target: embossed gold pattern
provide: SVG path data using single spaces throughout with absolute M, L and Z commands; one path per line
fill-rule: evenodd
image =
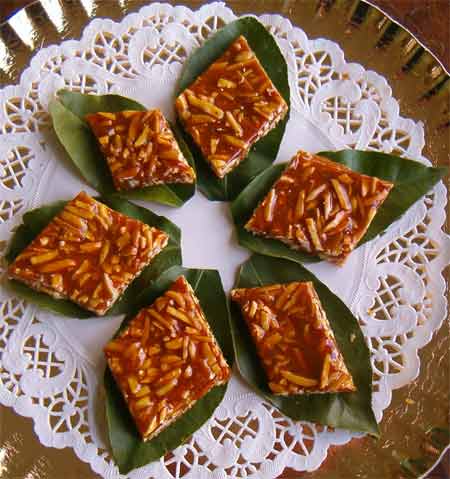
M 367 68 L 377 71 L 389 80 L 395 97 L 400 101 L 403 114 L 424 122 L 427 141 L 424 153 L 434 164 L 447 164 L 449 155 L 448 114 L 449 86 L 448 75 L 427 51 L 411 52 L 409 35 L 399 28 L 393 36 L 389 37 L 391 23 L 377 10 L 370 7 L 357 19 L 355 13 L 360 2 L 339 0 L 321 3 L 328 6 L 318 9 L 318 2 L 273 1 L 235 0 L 227 3 L 238 14 L 251 12 L 256 14 L 275 11 L 290 18 L 293 23 L 300 25 L 310 38 L 325 37 L 339 43 L 350 60 L 356 60 Z M 407 457 L 415 458 L 424 455 L 423 446 L 429 427 L 448 424 L 449 383 L 448 370 L 450 343 L 448 320 L 429 344 L 420 351 L 422 366 L 420 377 L 405 387 L 394 391 L 392 403 L 384 413 L 382 425 L 382 439 L 376 443 L 369 439 L 353 440 L 350 444 L 330 451 L 327 460 L 317 472 L 301 474 L 301 477 L 315 479 L 341 479 L 349 477 L 376 479 L 383 477 L 401 477 L 399 461 Z M 0 84 L 16 83 L 22 70 L 28 65 L 32 55 L 38 48 L 70 38 L 79 38 L 84 27 L 93 17 L 108 17 L 117 20 L 147 4 L 146 0 L 62 0 L 55 2 L 47 1 L 37 2 L 21 12 L 8 23 L 0 26 Z M 20 428 L 26 438 L 20 446 L 21 456 L 34 457 L 43 454 L 52 459 L 47 475 L 52 478 L 94 478 L 99 477 L 77 459 L 70 449 L 44 449 L 32 435 L 31 421 L 18 418 L 10 411 L 2 413 L 3 441 L 13 431 Z M 184 4 L 196 9 L 204 2 L 168 2 Z M 285 472 L 281 477 L 299 477 L 298 473 Z M 25 461 L 21 475 L 29 471 L 30 463 Z M 432 464 L 434 457 L 430 456 L 428 465 Z M 383 48 L 375 48 L 382 41 Z M 44 472 L 38 477 L 46 477 Z

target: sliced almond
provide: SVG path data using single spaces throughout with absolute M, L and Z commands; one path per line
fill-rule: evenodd
M 210 150 L 212 155 L 214 155 L 216 153 L 219 142 L 219 138 L 211 138 L 210 141 Z
M 165 396 L 166 395 L 177 385 L 178 381 L 177 377 L 160 388 L 155 390 L 155 394 L 159 397 Z
M 53 274 L 51 277 L 51 284 L 54 289 L 58 290 L 62 289 L 63 285 L 63 276 L 60 274 Z
M 237 86 L 237 84 L 233 81 L 229 80 L 225 78 L 220 78 L 217 83 L 217 86 L 221 88 L 236 88 Z
M 266 332 L 265 330 L 256 324 L 252 324 L 250 327 L 254 337 L 258 340 L 260 340 L 265 336 Z
M 368 206 L 380 203 L 385 198 L 387 194 L 387 190 L 382 190 L 374 195 L 364 198 L 363 203 Z
M 311 246 L 309 241 L 300 225 L 296 225 L 294 229 L 295 233 L 295 237 L 297 241 L 297 242 L 301 248 L 307 251 L 311 251 Z
M 241 137 L 243 135 L 243 131 L 242 127 L 230 111 L 226 111 L 225 114 L 226 120 L 230 127 L 234 130 L 237 135 L 237 136 Z
M 105 286 L 107 290 L 110 294 L 112 298 L 115 298 L 116 297 L 118 293 L 116 288 L 115 288 L 113 283 L 110 277 L 107 273 L 103 273 L 103 279 Z
M 178 160 L 180 155 L 179 152 L 173 149 L 169 150 L 161 151 L 159 153 L 159 156 L 161 159 Z
M 198 98 L 191 93 L 187 93 L 187 97 L 188 101 L 191 105 L 196 107 L 215 118 L 220 119 L 224 118 L 224 111 L 219 108 L 210 102 L 203 99 Z
M 94 216 L 93 212 L 89 210 L 87 210 L 83 208 L 79 208 L 75 206 L 69 205 L 65 206 L 65 210 L 70 212 L 75 215 L 87 219 L 92 219 Z
M 322 368 L 320 384 L 321 389 L 325 388 L 328 384 L 329 380 L 329 376 L 331 361 L 331 357 L 330 353 L 327 353 L 324 360 Z
M 242 70 L 242 69 L 255 61 L 255 59 L 254 57 L 247 60 L 238 62 L 228 66 L 226 69 L 228 71 Z
M 162 121 L 164 121 L 159 112 L 160 111 L 155 111 L 153 115 L 153 130 L 156 135 L 157 135 L 160 133 L 162 125 Z
M 146 385 L 142 386 L 141 386 L 139 390 L 135 393 L 135 397 L 138 398 L 140 398 L 149 395 L 151 392 L 150 388 Z
M 198 129 L 199 128 L 193 127 L 191 129 L 191 134 L 193 138 L 196 142 L 196 143 L 200 145 L 201 143 L 201 138 L 200 133 Z
M 338 180 L 342 183 L 349 185 L 350 185 L 353 183 L 353 179 L 346 173 L 339 175 Z
M 172 350 L 176 350 L 181 348 L 183 344 L 183 339 L 184 338 L 180 337 L 166 342 L 164 345 L 167 349 Z
M 59 256 L 59 252 L 55 250 L 56 251 L 49 251 L 45 253 L 34 256 L 33 255 L 30 259 L 31 264 L 35 265 L 47 262 L 54 259 Z
M 161 376 L 156 383 L 157 385 L 162 384 L 164 384 L 174 379 L 174 378 L 178 378 L 181 375 L 182 371 L 180 368 L 176 368 Z
M 256 301 L 251 301 L 250 306 L 249 312 L 248 313 L 250 318 L 253 318 L 257 310 L 258 306 Z
M 192 114 L 190 118 L 190 122 L 193 124 L 212 123 L 213 123 L 217 120 L 215 118 L 209 115 L 205 114 Z
M 141 398 L 134 404 L 134 406 L 136 410 L 140 410 L 148 407 L 152 405 L 152 402 L 150 396 L 145 396 Z
M 99 143 L 103 146 L 107 146 L 109 143 L 110 137 L 107 135 L 103 136 L 98 138 Z
M 322 184 L 313 189 L 307 196 L 305 201 L 308 202 L 316 199 L 321 193 L 327 189 L 327 185 L 326 184 Z
M 341 221 L 342 221 L 348 216 L 348 212 L 341 210 L 341 211 L 337 213 L 335 217 L 328 223 L 327 223 L 323 229 L 324 234 L 325 233 L 337 227 Z
M 135 178 L 138 173 L 138 168 L 135 166 L 127 168 L 126 168 L 115 174 L 116 179 L 121 180 L 123 180 Z
M 129 376 L 127 380 L 130 390 L 133 394 L 137 394 L 135 393 L 138 392 L 140 388 L 140 385 L 136 377 L 134 376 Z
M 97 112 L 98 115 L 113 121 L 117 120 L 116 119 L 116 115 L 114 113 L 108 112 Z
M 141 116 L 139 112 L 134 112 L 134 114 L 132 117 L 128 131 L 127 136 L 128 141 L 132 144 L 133 144 L 136 139 L 138 135 L 138 132 L 139 126 L 141 122 Z
M 170 306 L 168 306 L 166 310 L 168 314 L 169 314 L 189 325 L 193 324 L 191 319 L 185 314 L 179 310 Z
M 92 294 L 92 297 L 95 299 L 99 298 L 100 292 L 103 286 L 102 283 L 98 283 Z M 83 275 L 80 279 L 81 279 L 85 276 Z M 89 274 L 88 272 L 87 274 Z M 81 283 L 81 281 L 79 282 Z M 81 286 L 81 284 L 79 285 Z
M 320 240 L 317 230 L 316 224 L 313 218 L 307 218 L 305 221 L 311 240 L 314 246 L 317 251 L 323 251 L 323 247 Z
M 116 244 L 116 245 L 119 249 L 120 250 L 124 248 L 130 241 L 131 237 L 130 233 L 127 231 L 126 231 L 117 239 Z
M 312 378 L 308 378 L 291 372 L 290 371 L 282 370 L 281 373 L 282 376 L 289 381 L 300 386 L 307 387 L 311 387 L 316 386 L 318 385 L 318 381 Z
M 186 335 L 183 339 L 182 352 L 182 359 L 185 360 L 187 359 L 188 355 L 189 338 Z
M 186 304 L 186 302 L 182 294 L 178 292 L 171 290 L 167 290 L 169 291 L 166 291 L 165 295 L 175 300 L 175 301 L 178 305 L 181 308 L 185 308 Z
M 167 320 L 159 313 L 155 310 L 153 309 L 149 309 L 148 311 L 148 315 L 149 314 L 157 320 L 163 325 L 170 330 L 172 330 L 173 326 L 173 324 L 172 322 Z
M 367 215 L 367 223 L 370 224 L 370 223 L 373 219 L 375 216 L 377 212 L 377 209 L 375 207 L 371 207 L 368 212 Z
M 306 167 L 305 167 L 300 176 L 300 180 L 302 183 L 307 181 L 312 174 L 314 173 L 315 169 L 315 167 L 313 166 L 308 166 Z
M 76 261 L 75 261 L 71 259 L 62 259 L 64 260 L 60 260 L 47 263 L 44 266 L 40 267 L 39 271 L 43 273 L 50 273 L 67 270 L 76 266 Z
M 229 145 L 235 146 L 241 149 L 246 149 L 248 145 L 246 142 L 234 136 L 225 134 L 222 137 L 226 143 L 231 144 Z
M 145 346 L 149 338 L 150 334 L 150 319 L 147 317 L 145 317 L 144 320 L 144 325 L 141 338 L 141 342 L 143 346 Z M 144 364 L 144 367 L 148 367 L 148 365 Z M 145 360 L 148 361 L 150 361 L 150 359 Z
M 290 184 L 295 183 L 295 179 L 290 176 L 286 174 L 284 174 L 279 178 L 278 182 L 281 183 L 285 182 Z
M 269 112 L 264 109 L 264 108 L 256 106 L 253 106 L 253 110 L 260 115 L 265 119 L 268 121 L 271 121 L 273 116 L 272 112 Z
M 188 104 L 186 98 L 184 94 L 180 94 L 182 95 L 179 95 L 176 101 L 176 104 L 184 111 L 188 110 Z
M 329 217 L 332 209 L 332 196 L 330 191 L 327 191 L 324 196 L 324 204 L 323 202 L 324 210 L 324 217 L 326 221 Z
M 111 244 L 108 240 L 104 240 L 106 241 L 104 242 L 98 258 L 98 262 L 101 264 L 104 262 L 108 255 L 111 245 Z
M 113 138 L 113 144 L 115 149 L 121 151 L 123 147 L 122 138 L 120 135 L 116 134 Z
M 366 197 L 369 191 L 370 187 L 369 181 L 371 181 L 367 178 L 363 177 L 361 180 L 361 195 L 362 197 Z
M 106 345 L 105 350 L 107 352 L 121 353 L 124 351 L 126 344 L 118 340 L 112 340 Z
M 223 160 L 213 159 L 210 157 L 219 156 L 221 155 L 211 155 L 211 156 L 207 158 L 210 160 L 215 169 L 219 172 L 220 172 L 227 166 L 226 161 Z
M 75 277 L 81 274 L 86 272 L 90 267 L 90 263 L 88 259 L 84 259 L 77 270 L 73 273 L 73 277 Z
M 96 251 L 97 251 L 102 247 L 102 243 L 99 241 L 95 242 L 88 242 L 84 243 L 79 246 L 80 251 L 84 252 L 89 253 Z
M 281 342 L 282 338 L 282 336 L 277 332 L 276 332 L 265 338 L 264 343 L 267 347 L 272 347 L 277 344 Z
M 136 147 L 139 147 L 147 143 L 150 130 L 149 126 L 145 124 L 144 128 L 139 136 L 134 143 L 135 148 Z
M 195 359 L 197 352 L 197 347 L 195 342 L 191 341 L 189 343 L 188 349 L 189 355 L 192 360 Z
M 305 191 L 303 190 L 299 192 L 296 203 L 295 208 L 295 220 L 297 221 L 303 217 L 305 204 L 304 205 Z
M 378 180 L 376 177 L 372 176 L 371 179 L 371 193 L 372 195 L 375 194 L 376 190 L 377 190 Z
M 271 82 L 269 79 L 265 79 L 267 80 L 262 81 L 260 85 L 257 87 L 257 91 L 258 93 L 262 93 L 266 91 L 267 89 L 271 87 Z
M 216 62 L 212 64 L 209 68 L 209 71 L 217 70 L 222 69 L 228 66 L 229 63 L 227 61 L 224 61 L 220 62 Z
M 269 193 L 269 194 L 265 203 L 264 212 L 264 220 L 267 222 L 272 222 L 273 218 L 273 213 L 276 201 L 276 197 L 275 190 L 276 189 L 272 188 Z
M 75 215 L 65 210 L 63 210 L 60 215 L 61 218 L 66 221 L 80 230 L 84 230 L 86 228 L 86 224 L 84 220 L 78 216 Z
M 349 199 L 348 194 L 345 188 L 337 179 L 333 178 L 331 181 L 333 187 L 336 193 L 336 195 L 340 204 L 342 208 L 347 210 L 351 209 L 351 204 Z
M 147 354 L 150 356 L 152 356 L 156 354 L 159 354 L 161 350 L 161 348 L 158 344 L 150 346 L 147 350 Z
M 240 62 L 247 61 L 253 58 L 254 56 L 253 52 L 248 50 L 240 53 L 234 58 L 235 62 Z

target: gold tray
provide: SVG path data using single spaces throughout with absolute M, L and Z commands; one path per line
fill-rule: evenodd
M 436 165 L 448 165 L 450 150 L 450 79 L 442 66 L 414 37 L 378 10 L 362 0 L 230 0 L 226 3 L 237 15 L 248 13 L 258 14 L 276 12 L 288 18 L 303 29 L 309 38 L 325 37 L 338 43 L 344 51 L 348 61 L 355 61 L 383 75 L 391 85 L 394 97 L 399 101 L 402 115 L 424 123 L 426 140 L 424 155 Z M 326 460 L 319 470 L 311 473 L 301 473 L 286 469 L 280 478 L 329 479 L 397 479 L 420 476 L 424 471 L 433 467 L 443 453 L 443 449 L 432 446 L 430 430 L 434 427 L 447 429 L 450 421 L 450 378 L 448 365 L 450 360 L 450 327 L 448 319 L 427 346 L 420 350 L 421 368 L 420 376 L 405 387 L 394 391 L 391 405 L 385 410 L 381 427 L 381 439 L 377 441 L 369 438 L 354 440 L 347 445 L 330 449 Z M 24 9 L 31 27 L 25 44 L 9 23 L 0 24 L 0 53 L 5 46 L 9 55 L 0 55 L 0 86 L 17 83 L 21 73 L 28 65 L 33 54 L 42 47 L 72 38 L 79 38 L 85 26 L 93 17 L 107 17 L 117 20 L 149 3 L 145 0 L 59 0 L 38 0 Z M 0 407 L 1 418 L 0 443 L 0 474 L 1 478 L 54 479 L 90 479 L 99 478 L 88 465 L 80 461 L 70 448 L 60 449 L 46 448 L 40 444 L 32 428 L 32 421 L 17 415 L 9 408 Z M 51 20 L 42 5 L 60 5 L 54 15 L 59 16 L 57 26 Z M 193 0 L 166 3 L 185 5 L 194 9 L 199 8 L 204 2 Z M 411 476 L 401 467 L 402 461 L 410 459 L 413 472 Z M 82 3 L 91 5 L 88 14 Z M 449 219 L 449 205 L 447 205 L 447 232 Z M 449 268 L 446 269 L 446 280 L 448 285 Z

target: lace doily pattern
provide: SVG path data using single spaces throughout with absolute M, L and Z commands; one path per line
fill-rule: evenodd
M 166 79 L 176 77 L 190 52 L 221 26 L 237 17 L 221 3 L 208 4 L 197 11 L 155 3 L 117 23 L 103 19 L 92 20 L 79 41 L 69 41 L 41 50 L 23 74 L 19 85 L 5 87 L 0 93 L 0 244 L 2 251 L 25 210 L 38 205 L 44 179 L 54 173 L 61 151 L 54 145 L 47 108 L 49 100 L 59 88 L 99 94 L 118 92 L 148 103 L 152 91 L 164 89 Z M 441 183 L 383 235 L 362 248 L 364 261 L 357 287 L 348 303 L 359 319 L 371 351 L 374 374 L 374 410 L 379 421 L 390 402 L 393 389 L 402 387 L 419 374 L 418 350 L 428 342 L 445 317 L 444 281 L 440 273 L 449 260 L 450 240 L 441 230 L 444 219 L 445 187 Z M 102 405 L 102 361 L 77 348 L 67 340 L 67 323 L 8 295 L 6 290 L 0 288 L 0 401 L 22 415 L 32 417 L 40 441 L 47 446 L 70 447 L 100 475 L 111 479 L 121 477 L 108 451 Z M 391 152 L 429 164 L 422 156 L 424 137 L 422 125 L 401 117 L 398 106 L 384 78 L 356 64 L 347 63 L 339 46 L 327 40 L 309 40 L 303 32 L 278 15 L 265 15 L 259 18 L 274 35 L 288 63 L 292 110 L 327 137 L 336 148 L 355 148 Z M 349 433 L 289 420 L 249 390 L 238 377 L 234 377 L 224 400 L 212 419 L 183 445 L 157 462 L 130 473 L 129 478 L 155 477 L 159 479 L 244 477 L 275 478 L 287 467 L 308 472 L 319 467 L 330 445 L 344 444 L 354 437 Z M 167 110 L 172 92 L 167 92 Z

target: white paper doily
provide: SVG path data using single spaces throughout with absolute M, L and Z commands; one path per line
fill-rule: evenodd
M 69 41 L 39 51 L 17 85 L 0 90 L 0 245 L 2 249 L 26 210 L 56 199 L 67 198 L 86 187 L 65 157 L 51 130 L 47 109 L 49 100 L 58 88 L 101 94 L 113 92 L 129 96 L 149 106 L 159 106 L 171 118 L 174 86 L 187 55 L 215 30 L 237 17 L 221 3 L 209 4 L 194 12 L 186 8 L 154 3 L 117 23 L 99 18 L 89 23 L 80 41 Z M 360 321 L 371 351 L 375 378 L 373 406 L 378 420 L 390 402 L 393 389 L 402 387 L 419 375 L 418 350 L 428 342 L 445 317 L 444 281 L 441 272 L 450 259 L 450 239 L 441 230 L 445 215 L 446 189 L 441 182 L 392 226 L 386 234 L 357 249 L 343 268 L 321 263 L 311 268 L 346 302 Z M 108 451 L 104 420 L 102 382 L 104 363 L 101 350 L 105 341 L 118 326 L 120 319 L 65 320 L 11 297 L 0 289 L 0 401 L 22 415 L 32 417 L 41 443 L 60 448 L 69 446 L 101 476 L 112 479 L 120 477 Z M 264 15 L 259 18 L 275 36 L 289 66 L 292 112 L 278 158 L 285 161 L 299 148 L 311 151 L 352 147 L 390 152 L 429 163 L 421 154 L 425 139 L 422 125 L 399 116 L 399 106 L 384 78 L 356 64 L 346 63 L 341 47 L 328 40 L 309 40 L 304 32 L 279 15 Z M 318 469 L 330 446 L 349 442 L 352 434 L 285 419 L 234 376 L 225 398 L 211 420 L 186 443 L 161 460 L 128 474 L 131 479 L 154 477 L 158 479 L 243 477 L 273 479 L 288 466 L 303 472 Z M 185 266 L 219 268 L 227 291 L 231 287 L 237 266 L 249 255 L 236 245 L 227 204 L 208 202 L 200 193 L 178 210 L 152 205 L 152 210 L 165 215 L 182 227 Z

